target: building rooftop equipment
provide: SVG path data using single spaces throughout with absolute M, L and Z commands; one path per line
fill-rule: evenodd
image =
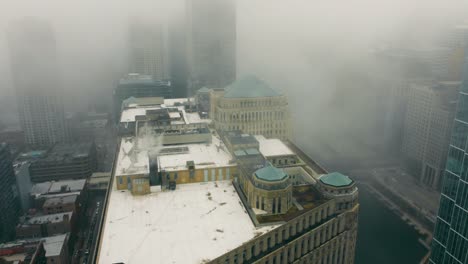
M 265 82 L 259 79 L 255 76 L 249 75 L 237 80 L 225 88 L 226 91 L 223 98 L 247 98 L 268 97 L 272 97 L 281 96 L 281 94 L 274 90 Z
M 216 136 L 212 136 L 212 143 L 206 144 L 194 144 L 178 145 L 177 148 L 183 148 L 187 151 L 171 153 L 169 150 L 174 149 L 174 146 L 162 148 L 159 156 L 158 157 L 158 163 L 161 170 L 170 171 L 174 171 L 186 169 L 187 161 L 193 161 L 197 168 L 213 168 L 215 167 L 235 165 L 232 161 L 232 157 L 222 141 Z
M 255 237 L 272 229 L 277 226 L 268 226 L 257 228 L 253 224 L 232 184 L 228 180 L 219 182 L 184 184 L 178 186 L 176 191 L 158 192 L 141 197 L 132 196 L 129 191 L 117 191 L 115 185 L 110 194 L 107 212 L 100 246 L 99 263 L 144 263 L 151 259 L 159 263 L 173 263 L 196 264 L 213 259 L 237 247 Z
M 325 184 L 335 187 L 342 187 L 347 186 L 353 183 L 353 180 L 351 179 L 347 176 L 337 172 L 333 172 L 325 175 L 323 175 L 320 177 L 320 181 Z

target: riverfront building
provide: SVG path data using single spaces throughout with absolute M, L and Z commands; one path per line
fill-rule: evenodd
M 431 264 L 454 263 L 468 263 L 468 175 L 467 171 L 468 157 L 467 145 L 468 135 L 468 64 L 465 64 L 464 77 L 463 83 L 460 90 L 455 118 L 453 124 L 452 136 L 450 142 L 440 201 L 440 206 L 433 238 L 430 260 Z
M 421 183 L 427 186 L 435 189 L 439 188 L 445 164 L 454 114 L 457 92 L 461 82 L 439 82 L 435 84 L 431 83 L 412 83 L 409 94 L 404 126 L 403 146 L 402 150 L 410 168 L 419 178 Z
M 172 99 L 150 105 L 134 105 L 123 110 L 120 127 L 134 127 L 122 135 L 116 160 L 112 173 L 97 254 L 97 263 L 143 263 L 153 259 L 160 263 L 329 263 L 354 263 L 355 248 L 357 235 L 358 191 L 354 181 L 339 173 L 329 173 L 308 157 L 294 144 L 275 138 L 268 138 L 262 135 L 255 136 L 240 130 L 228 131 L 213 128 L 209 119 L 202 118 L 188 99 Z M 265 104 L 265 109 L 274 109 L 271 105 Z

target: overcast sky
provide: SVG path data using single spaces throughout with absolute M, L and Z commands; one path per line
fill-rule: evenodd
M 468 1 L 464 0 L 260 0 L 237 0 L 238 76 L 253 73 L 266 80 L 276 88 L 288 93 L 294 114 L 308 117 L 295 126 L 306 133 L 316 129 L 319 123 L 325 133 L 337 127 L 323 121 L 329 116 L 322 113 L 336 110 L 329 108 L 337 89 L 347 85 L 340 82 L 337 72 L 348 71 L 365 79 L 369 69 L 367 58 L 370 50 L 380 46 L 411 47 L 431 45 L 453 24 L 468 19 Z M 3 0 L 0 5 L 0 32 L 4 33 L 10 21 L 27 16 L 38 17 L 50 21 L 56 33 L 65 92 L 74 100 L 69 106 L 72 110 L 85 108 L 89 102 L 103 96 L 111 97 L 112 79 L 126 68 L 125 32 L 129 17 L 136 16 L 151 18 L 165 17 L 172 18 L 183 16 L 184 0 L 167 0 L 163 1 L 149 0 Z M 5 35 L 0 33 L 0 105 L 14 95 L 9 68 L 8 51 Z M 372 99 L 355 89 L 345 110 L 355 114 L 355 119 L 364 119 L 361 114 L 368 112 L 366 105 Z M 334 121 L 352 127 L 356 121 L 349 117 Z

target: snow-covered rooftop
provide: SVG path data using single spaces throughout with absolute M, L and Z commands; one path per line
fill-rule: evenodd
M 134 137 L 124 137 L 121 141 L 120 148 L 119 152 L 116 166 L 115 175 L 141 174 L 149 174 L 149 159 L 147 150 L 142 150 L 136 149 Z
M 266 157 L 278 156 L 289 155 L 294 155 L 294 152 L 292 151 L 279 139 L 273 138 L 275 139 L 268 139 L 266 138 L 262 135 L 256 135 L 255 137 L 259 143 L 259 148 L 261 153 Z
M 58 235 L 44 238 L 44 248 L 46 252 L 46 254 L 45 252 L 46 257 L 59 256 L 62 251 L 62 249 L 66 246 L 65 243 L 68 234 L 60 234 L 62 235 Z
M 178 185 L 176 191 L 156 192 L 143 196 L 132 196 L 129 191 L 117 191 L 115 185 L 110 194 L 100 248 L 98 263 L 145 263 L 149 260 L 159 263 L 179 263 L 183 264 L 198 263 L 215 258 L 237 247 L 258 235 L 275 228 L 275 226 L 256 228 L 251 221 L 236 191 L 229 181 L 221 181 Z
M 145 115 L 147 110 L 152 110 L 161 109 L 161 106 L 154 106 L 152 107 L 140 107 L 130 108 L 124 109 L 121 113 L 120 123 L 121 122 L 135 122 L 136 115 L 137 116 Z
M 216 136 L 212 136 L 212 143 L 208 144 L 191 144 L 172 146 L 165 147 L 162 149 L 163 153 L 165 149 L 179 149 L 183 148 L 188 149 L 188 151 L 180 152 L 175 152 L 175 154 L 158 155 L 158 163 L 161 170 L 172 171 L 182 170 L 187 168 L 187 161 L 194 161 L 195 167 L 198 168 L 210 168 L 227 166 L 231 165 L 235 165 L 232 161 L 232 157 L 223 142 Z

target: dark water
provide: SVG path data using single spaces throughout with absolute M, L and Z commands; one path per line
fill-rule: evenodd
M 360 187 L 359 191 L 360 199 L 359 227 L 358 234 L 356 256 L 356 264 L 417 264 L 428 251 L 418 242 L 419 235 L 412 227 L 407 224 L 372 195 L 366 188 Z

